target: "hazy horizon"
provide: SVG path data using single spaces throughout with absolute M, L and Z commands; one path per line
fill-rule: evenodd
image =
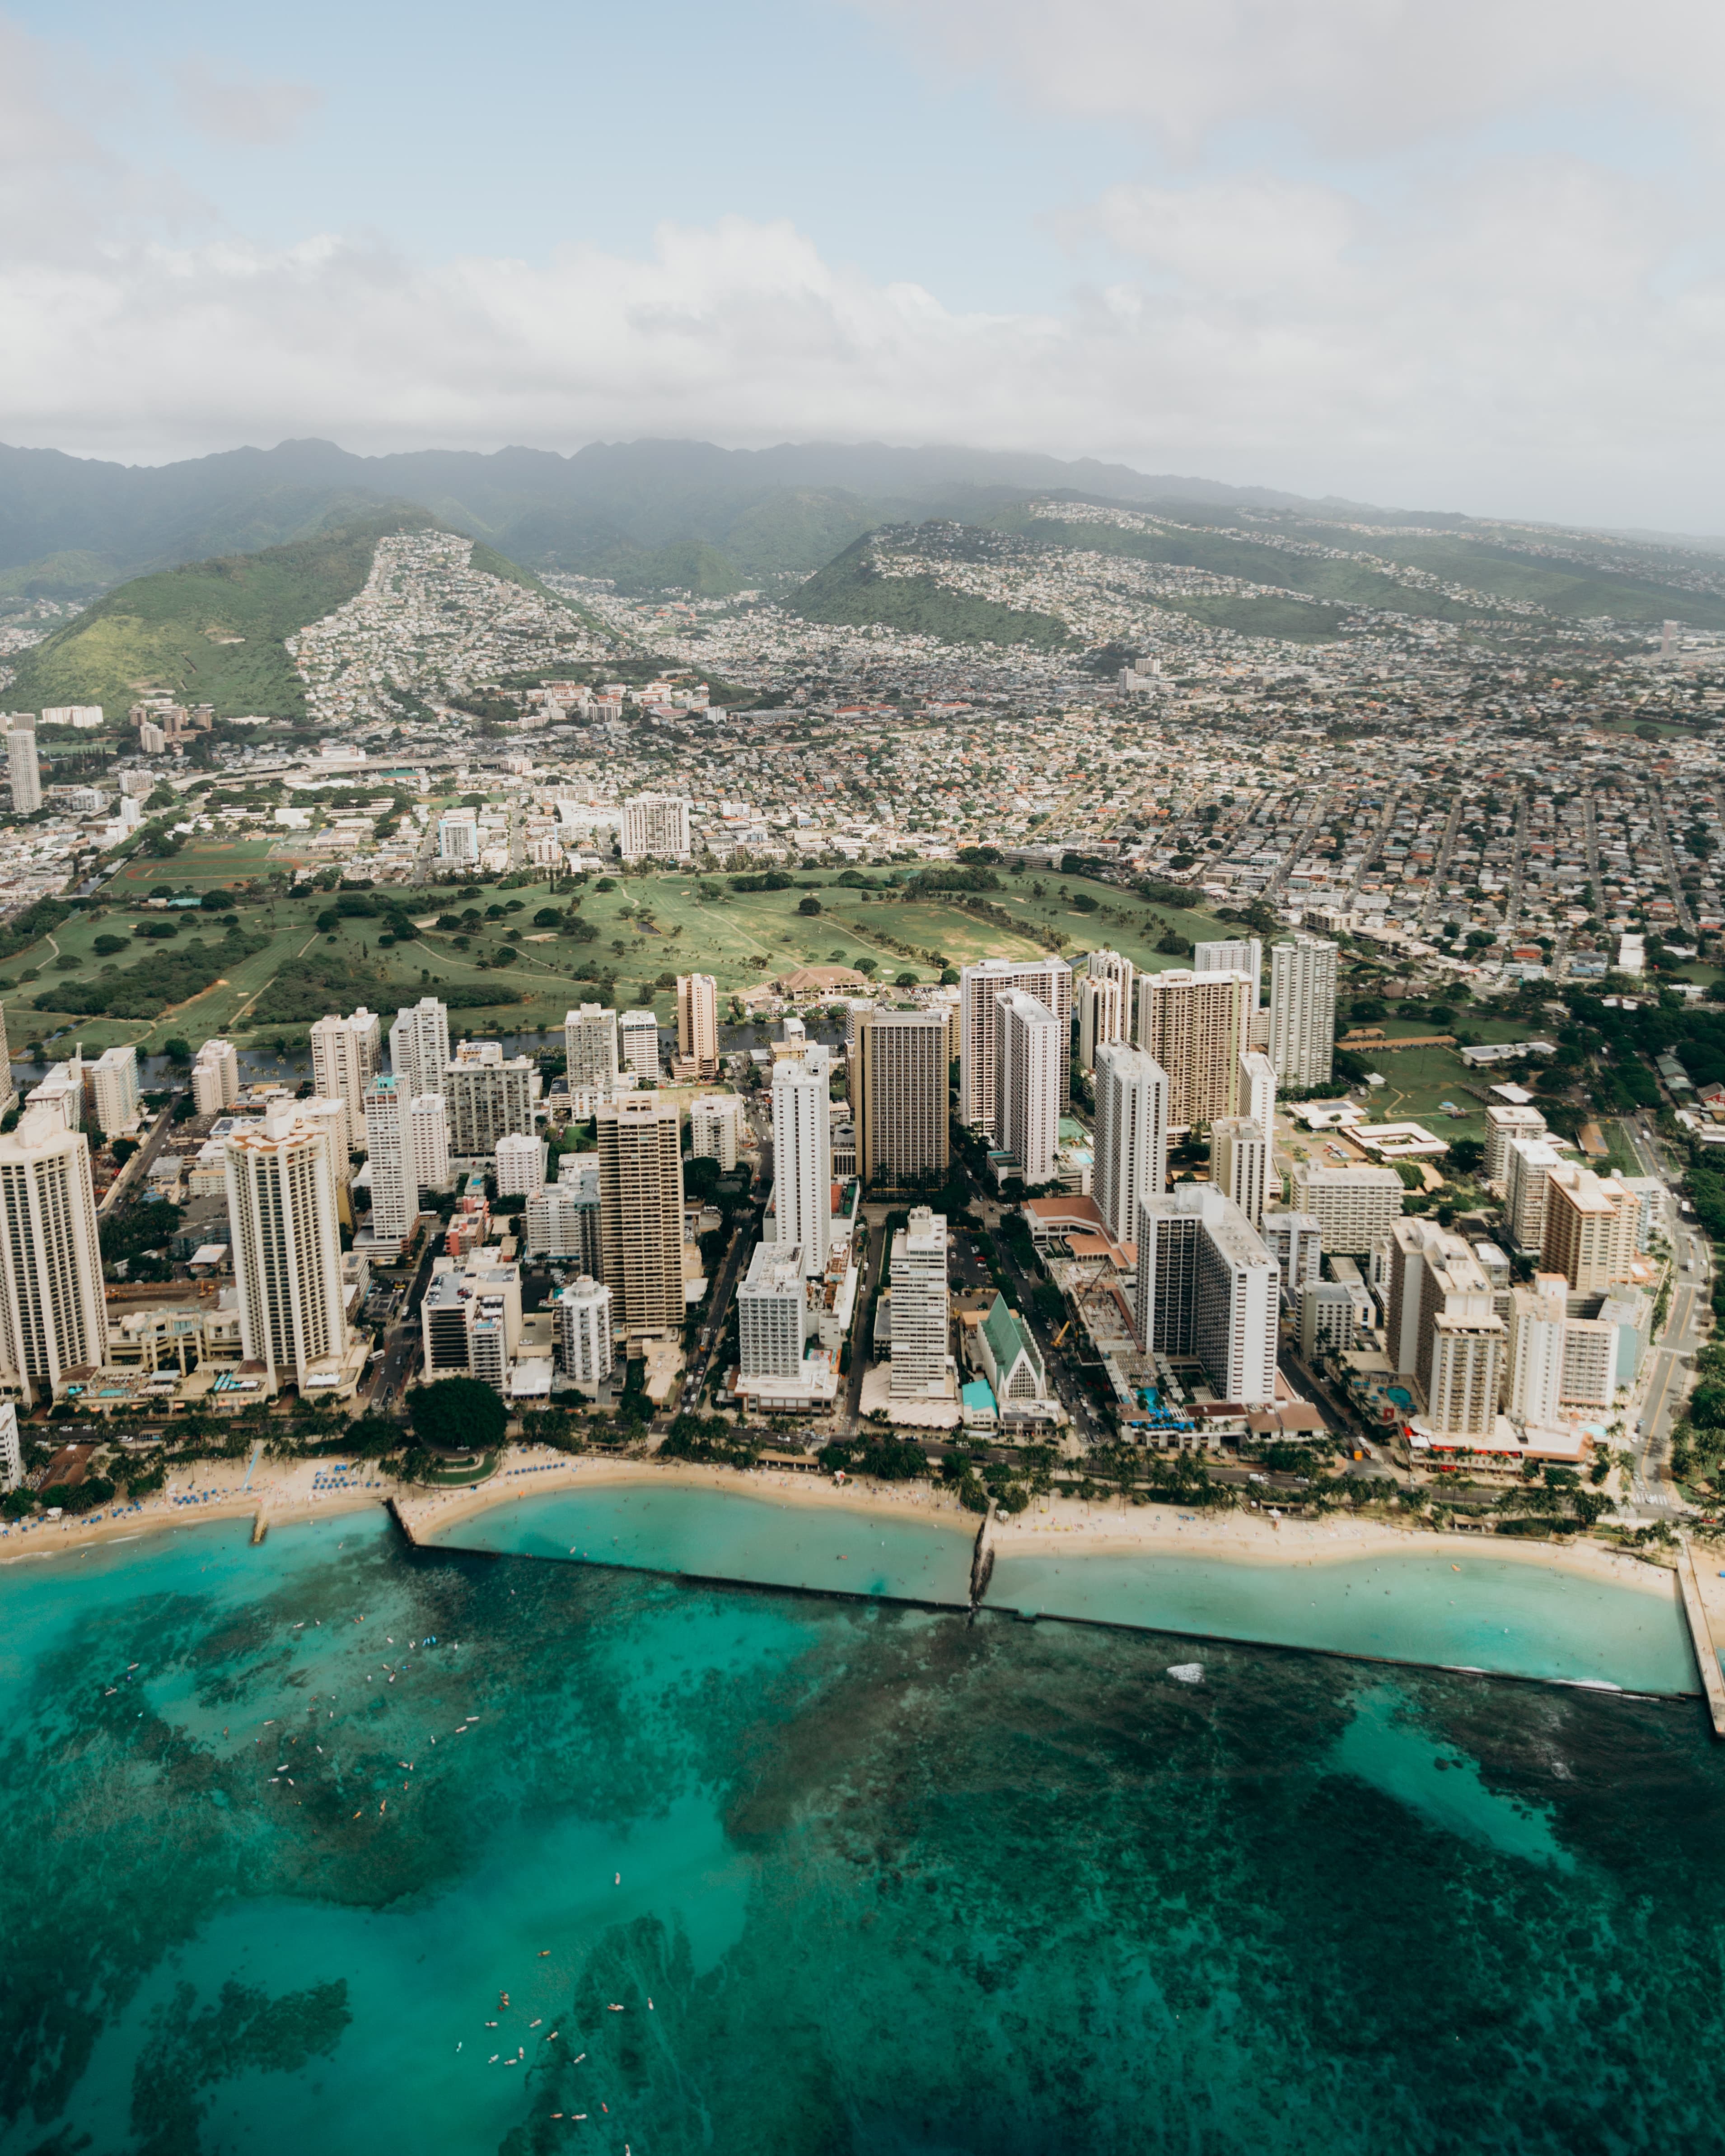
M 1659 0 L 1630 41 L 1604 5 L 1465 3 L 1444 13 L 1317 0 L 1295 17 L 1254 0 L 1194 13 L 1170 4 L 891 0 L 750 0 L 721 19 L 680 3 L 645 18 L 531 0 L 488 37 L 446 1 L 353 9 L 306 0 L 290 27 L 187 0 L 147 11 L 16 0 L 0 13 L 0 126 L 8 210 L 0 244 L 0 439 L 104 460 L 158 465 L 253 443 L 323 437 L 361 454 L 675 438 L 752 449 L 788 441 L 957 445 L 1107 461 L 1307 496 L 1702 536 L 1722 523 L 1714 377 L 1725 313 L 1712 214 L 1721 187 L 1721 19 L 1693 0 Z

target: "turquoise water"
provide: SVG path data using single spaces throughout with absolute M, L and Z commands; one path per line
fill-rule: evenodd
M 263 2156 L 601 2150 L 637 2156 L 979 2156 L 1512 2152 L 1517 2156 L 1720 2148 L 1713 2062 L 1725 2034 L 1725 1761 L 1697 1707 L 1110 1630 L 705 1584 L 642 1570 L 408 1548 L 376 1517 L 273 1530 L 211 1522 L 106 1553 L 1 1570 L 0 2147 L 5 2156 Z
M 968 1606 L 977 1522 L 947 1526 L 924 1517 L 896 1518 L 824 1503 L 816 1506 L 719 1489 L 596 1483 L 593 1486 L 525 1497 L 458 1522 L 442 1540 L 463 1548 L 637 1567 L 706 1578 Z
M 991 1608 L 1183 1632 L 1201 1637 L 1254 1641 L 1570 1682 L 1613 1684 L 1629 1691 L 1697 1692 L 1699 1684 L 1675 1578 L 1662 1573 L 1656 1593 L 1520 1560 L 1467 1553 L 1457 1557 L 1409 1553 L 1287 1567 L 1231 1563 L 1159 1553 L 1152 1557 L 1002 1555 L 997 1558 L 988 1592 Z

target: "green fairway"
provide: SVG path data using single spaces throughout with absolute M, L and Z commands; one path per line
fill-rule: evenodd
M 1096 911 L 1073 908 L 1078 879 L 1023 878 L 986 898 L 1024 925 L 1009 931 L 932 894 L 911 901 L 836 885 L 830 871 L 799 876 L 789 890 L 702 896 L 703 880 L 690 874 L 607 878 L 614 887 L 526 886 L 377 891 L 373 903 L 403 902 L 418 929 L 412 941 L 387 944 L 379 915 L 335 918 L 335 894 L 246 895 L 233 920 L 256 951 L 226 941 L 226 921 L 200 911 L 142 911 L 136 902 L 156 889 L 190 896 L 261 880 L 282 865 L 263 838 L 202 843 L 167 860 L 131 861 L 111 888 L 116 900 L 77 915 L 7 963 L 0 976 L 13 1041 L 78 1038 L 90 1052 L 128 1040 L 148 1053 L 172 1037 L 298 1043 L 322 1009 L 348 1010 L 362 1000 L 384 1014 L 429 991 L 450 999 L 452 1030 L 480 1034 L 557 1029 L 569 1006 L 608 990 L 620 1008 L 652 1005 L 663 1023 L 671 1019 L 677 973 L 711 972 L 726 994 L 757 987 L 798 965 L 847 965 L 889 980 L 906 971 L 925 981 L 983 957 L 1033 956 L 1045 927 L 1060 931 L 1069 957 L 1106 941 L 1152 969 L 1183 963 L 1153 947 L 1170 921 L 1188 936 L 1228 932 L 1203 915 L 1171 915 L 1110 887 L 1095 885 Z M 178 1001 L 126 1017 L 63 1009 L 93 990 L 113 992 L 137 966 L 167 957 L 211 978 Z M 585 942 L 534 923 L 543 907 L 566 920 L 572 897 L 579 900 L 575 917 L 598 932 Z M 139 937 L 141 926 L 174 922 L 173 937 Z M 798 910 L 811 894 L 823 908 L 814 916 Z M 97 951 L 98 937 L 121 947 Z

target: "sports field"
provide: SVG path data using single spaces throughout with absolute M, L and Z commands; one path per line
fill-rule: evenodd
M 136 855 L 123 864 L 114 879 L 112 889 L 127 897 L 144 896 L 157 884 L 197 891 L 235 885 L 248 879 L 265 877 L 272 869 L 290 869 L 296 865 L 294 855 L 273 852 L 277 841 L 266 838 L 222 840 L 204 838 L 166 862 Z

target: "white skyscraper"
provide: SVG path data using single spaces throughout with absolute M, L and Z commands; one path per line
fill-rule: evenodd
M 419 1181 L 408 1099 L 403 1081 L 394 1075 L 376 1075 L 369 1081 L 364 1096 L 372 1203 L 371 1224 L 375 1241 L 380 1250 L 399 1251 L 418 1213 Z
M 714 1158 L 726 1173 L 736 1168 L 744 1130 L 742 1103 L 736 1095 L 701 1095 L 692 1099 L 690 1105 L 691 1157 Z
M 1267 1405 L 1275 1399 L 1281 1277 L 1276 1262 L 1237 1205 L 1219 1189 L 1187 1181 L 1138 1207 L 1137 1327 L 1145 1349 L 1198 1358 L 1221 1399 L 1250 1407 Z
M 800 1247 L 805 1274 L 812 1277 L 824 1274 L 830 1244 L 832 1168 L 828 1049 L 813 1043 L 802 1057 L 784 1059 L 774 1070 L 772 1089 L 777 1243 Z
M 351 1152 L 366 1149 L 363 1101 L 366 1086 L 378 1068 L 380 1038 L 379 1019 L 362 1006 L 347 1018 L 328 1014 L 311 1028 L 314 1086 L 319 1096 L 341 1100 L 347 1110 L 348 1144 Z
M 1166 1180 L 1168 1085 L 1166 1075 L 1150 1055 L 1123 1041 L 1114 1041 L 1098 1047 L 1095 1074 L 1096 1116 L 1092 1195 L 1115 1241 L 1125 1244 L 1135 1235 L 1138 1202 L 1161 1193 Z
M 996 1082 L 997 1126 L 1003 1147 L 1017 1158 L 1025 1187 L 1031 1189 L 1055 1180 L 1057 1168 L 1062 1073 L 1065 1060 L 1065 1029 L 1050 1009 L 1033 996 L 1017 989 L 1000 994 L 997 1036 L 999 1069 Z
M 737 1290 L 739 1335 L 739 1371 L 743 1378 L 795 1378 L 799 1371 L 810 1327 L 802 1254 L 797 1245 L 776 1241 L 756 1245 L 747 1276 Z
M 544 1188 L 547 1148 L 545 1141 L 535 1135 L 512 1133 L 500 1138 L 495 1151 L 495 1178 L 500 1195 L 535 1195 Z
M 656 1019 L 651 1009 L 639 1009 L 623 1013 L 618 1023 L 621 1067 L 644 1078 L 657 1078 L 660 1074 L 659 1037 Z
M 1220 972 L 1245 973 L 1253 984 L 1253 1004 L 1255 1009 L 1262 978 L 1262 945 L 1259 938 L 1208 941 L 1194 945 L 1192 971 L 1200 974 Z
M 8 764 L 14 813 L 20 815 L 33 813 L 44 805 L 35 732 L 29 728 L 13 728 L 7 732 Z
M 28 1108 L 13 1132 L 0 1136 L 0 1349 L 7 1374 L 32 1403 L 60 1384 L 65 1372 L 105 1362 L 109 1335 L 88 1142 L 50 1108 Z
M 1549 1428 L 1558 1423 L 1561 1416 L 1568 1314 L 1568 1282 L 1561 1276 L 1535 1274 L 1531 1288 L 1517 1287 L 1511 1291 L 1505 1406 L 1512 1417 L 1525 1424 Z
M 432 1092 L 413 1097 L 408 1106 L 418 1185 L 440 1190 L 450 1183 L 449 1143 L 447 1104 L 440 1093 Z
M 690 814 L 691 803 L 687 798 L 647 792 L 624 803 L 620 849 L 625 860 L 643 858 L 687 857 L 691 852 Z
M 86 1066 L 86 1075 L 93 1088 L 95 1120 L 102 1132 L 110 1137 L 129 1129 L 138 1118 L 141 1101 L 136 1046 L 126 1043 L 106 1050 L 95 1062 Z
M 448 1009 L 434 996 L 425 996 L 413 1006 L 400 1008 L 389 1034 L 391 1066 L 401 1094 L 409 1100 L 443 1091 L 444 1072 L 450 1058 Z
M 1238 1113 L 1256 1123 L 1267 1141 L 1273 1143 L 1277 1084 L 1275 1069 L 1266 1055 L 1255 1052 L 1241 1056 Z
M 335 1183 L 325 1130 L 298 1116 L 291 1104 L 270 1108 L 262 1121 L 228 1137 L 225 1155 L 232 1250 L 244 1358 L 263 1363 L 279 1383 L 335 1383 L 347 1346 Z
M 1065 960 L 1051 957 L 1029 961 L 989 959 L 962 969 L 960 993 L 960 1120 L 999 1139 L 995 1091 L 999 1075 L 999 997 L 1002 992 L 1019 988 L 1036 998 L 1054 1014 L 1064 1034 L 1070 1034 L 1072 1005 L 1072 969 Z M 1065 1113 L 1070 1103 L 1068 1061 L 1062 1052 L 1060 1111 Z
M 924 1207 L 911 1209 L 907 1227 L 895 1232 L 890 1262 L 892 1345 L 889 1389 L 892 1399 L 945 1398 L 948 1389 L 950 1355 L 947 1219 Z
M 443 1093 L 448 1105 L 450 1154 L 455 1158 L 477 1159 L 494 1154 L 498 1140 L 507 1133 L 532 1131 L 539 1078 L 536 1065 L 525 1055 L 506 1060 L 500 1043 L 493 1040 L 459 1042 L 444 1074 Z
M 23 1460 L 16 1406 L 12 1401 L 0 1402 L 0 1495 L 18 1488 L 23 1479 Z
M 235 1105 L 239 1097 L 238 1053 L 231 1043 L 214 1038 L 203 1042 L 193 1065 L 192 1078 L 194 1109 L 198 1116 L 217 1116 Z
M 480 849 L 476 812 L 470 808 L 451 810 L 439 818 L 438 828 L 438 852 L 439 860 L 460 865 L 477 861 Z
M 618 1019 L 614 1009 L 587 1002 L 565 1014 L 566 1076 L 569 1088 L 614 1088 L 619 1073 Z
M 554 1301 L 557 1359 L 564 1373 L 579 1387 L 595 1388 L 610 1376 L 614 1365 L 610 1290 L 600 1281 L 585 1275 L 562 1290 Z
M 1237 1204 L 1255 1231 L 1261 1229 L 1266 1209 L 1269 1146 L 1258 1124 L 1251 1118 L 1242 1116 L 1219 1119 L 1212 1125 L 1211 1183 Z
M 1332 1070 L 1338 946 L 1326 939 L 1301 932 L 1291 941 L 1271 947 L 1269 1057 L 1281 1082 L 1305 1087 L 1328 1081 Z

